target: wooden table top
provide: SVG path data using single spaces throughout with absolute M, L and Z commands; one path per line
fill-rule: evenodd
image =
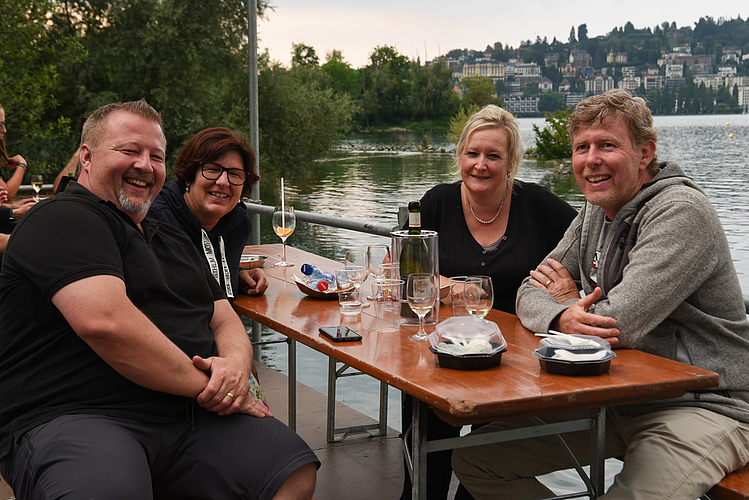
M 361 315 L 346 317 L 340 314 L 337 300 L 323 300 L 310 297 L 301 292 L 294 282 L 294 274 L 301 277 L 300 265 L 310 263 L 331 271 L 339 263 L 287 246 L 287 259 L 297 265 L 285 268 L 273 267 L 273 263 L 281 260 L 282 245 L 247 246 L 245 253 L 269 255 L 264 267 L 270 286 L 263 296 L 238 296 L 233 303 L 236 311 L 293 339 L 362 371 L 425 402 L 438 410 L 441 416 L 455 426 L 523 416 L 602 407 L 680 396 L 687 391 L 717 387 L 719 377 L 715 373 L 635 350 L 619 349 L 609 371 L 602 375 L 578 377 L 549 374 L 540 369 L 539 361 L 532 353 L 538 346 L 539 338 L 523 327 L 516 316 L 494 310 L 486 317 L 497 324 L 509 345 L 498 367 L 476 371 L 455 370 L 439 367 L 435 355 L 429 351 L 429 343 L 410 341 L 406 337 L 417 329 L 403 326 L 399 332 L 389 333 L 377 332 L 373 307 L 364 309 Z M 341 324 L 347 326 L 364 336 L 361 342 L 334 343 L 317 332 L 320 326 L 336 326 Z M 452 315 L 451 306 L 441 305 L 440 321 Z M 370 285 L 366 282 L 363 289 L 368 290 Z M 304 373 L 298 379 L 304 383 Z

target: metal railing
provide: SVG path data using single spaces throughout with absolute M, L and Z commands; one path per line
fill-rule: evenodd
M 312 212 L 295 210 L 296 218 L 298 222 L 307 222 L 372 234 L 389 237 L 391 232 L 400 228 L 397 224 L 382 222 L 375 222 L 358 219 L 349 219 Z M 244 199 L 248 212 L 268 216 L 272 216 L 275 207 L 254 203 Z

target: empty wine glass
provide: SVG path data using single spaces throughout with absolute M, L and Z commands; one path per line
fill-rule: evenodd
M 493 287 L 491 277 L 487 276 L 469 276 L 465 282 L 463 294 L 465 307 L 471 315 L 481 318 L 486 316 L 493 306 Z
M 369 245 L 367 251 L 368 267 L 369 271 L 376 280 L 383 279 L 385 276 L 387 270 L 385 264 L 391 262 L 391 257 L 390 248 L 386 245 Z
M 31 183 L 32 187 L 36 193 L 34 199 L 39 202 L 39 193 L 43 186 L 43 175 L 31 175 Z
M 369 276 L 368 263 L 368 259 L 366 251 L 362 250 L 347 250 L 345 257 L 345 266 L 355 269 L 350 277 L 350 278 L 354 283 L 358 292 L 362 284 L 367 278 Z
M 296 225 L 296 217 L 293 207 L 288 205 L 284 207 L 278 206 L 275 207 L 272 219 L 272 223 L 274 231 L 282 240 L 283 246 L 283 252 L 282 261 L 275 264 L 275 266 L 284 267 L 293 266 L 294 264 L 286 260 L 286 251 L 285 247 L 287 238 L 293 233 Z
M 419 329 L 417 333 L 409 336 L 409 340 L 424 341 L 428 339 L 427 334 L 424 328 L 424 318 L 432 309 L 437 298 L 438 289 L 435 285 L 433 275 L 424 273 L 413 273 L 408 276 L 407 287 L 407 301 L 409 306 L 412 310 L 419 318 Z

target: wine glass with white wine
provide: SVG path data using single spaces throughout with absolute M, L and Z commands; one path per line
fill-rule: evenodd
M 34 199 L 39 202 L 39 193 L 43 186 L 43 175 L 31 175 L 31 183 L 32 187 L 36 193 Z
M 283 247 L 283 252 L 282 261 L 275 264 L 275 266 L 282 267 L 286 267 L 293 266 L 294 264 L 286 260 L 286 240 L 293 232 L 296 226 L 296 218 L 294 210 L 292 206 L 276 206 L 272 218 L 272 224 L 274 232 L 282 239 Z
M 424 328 L 424 318 L 432 309 L 437 299 L 438 289 L 435 284 L 433 275 L 425 273 L 413 273 L 408 276 L 407 285 L 407 301 L 410 308 L 419 318 L 419 329 L 417 333 L 409 336 L 409 340 L 424 341 L 429 339 Z
M 492 279 L 488 276 L 469 276 L 465 282 L 463 294 L 465 306 L 469 314 L 483 319 L 493 307 L 493 301 L 494 297 Z

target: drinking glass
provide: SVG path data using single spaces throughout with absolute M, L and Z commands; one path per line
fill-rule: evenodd
M 483 319 L 492 308 L 494 295 L 491 277 L 487 276 L 469 276 L 465 282 L 463 293 L 465 306 L 469 314 Z
M 296 224 L 296 218 L 294 210 L 292 206 L 286 206 L 282 208 L 281 206 L 275 206 L 272 221 L 274 232 L 282 239 L 283 247 L 283 254 L 282 261 L 275 264 L 275 266 L 284 267 L 293 266 L 294 264 L 286 260 L 286 249 L 285 251 L 286 240 L 294 231 Z
M 39 193 L 43 186 L 43 175 L 31 175 L 31 183 L 32 187 L 36 193 L 34 199 L 39 202 Z
M 345 266 L 353 269 L 350 274 L 350 278 L 354 283 L 357 291 L 360 289 L 361 285 L 367 278 L 369 274 L 368 267 L 368 258 L 367 253 L 363 250 L 347 250 L 345 257 Z M 371 300 L 371 296 L 367 298 Z
M 387 270 L 385 264 L 391 261 L 390 247 L 386 245 L 370 245 L 367 250 L 368 270 L 376 280 L 384 278 Z
M 419 318 L 419 329 L 417 333 L 409 336 L 409 340 L 423 341 L 427 340 L 427 334 L 424 328 L 424 318 L 432 309 L 437 298 L 438 293 L 438 289 L 434 282 L 434 277 L 432 274 L 420 273 L 413 273 L 408 276 L 407 287 L 407 300 L 408 304 L 412 310 Z

